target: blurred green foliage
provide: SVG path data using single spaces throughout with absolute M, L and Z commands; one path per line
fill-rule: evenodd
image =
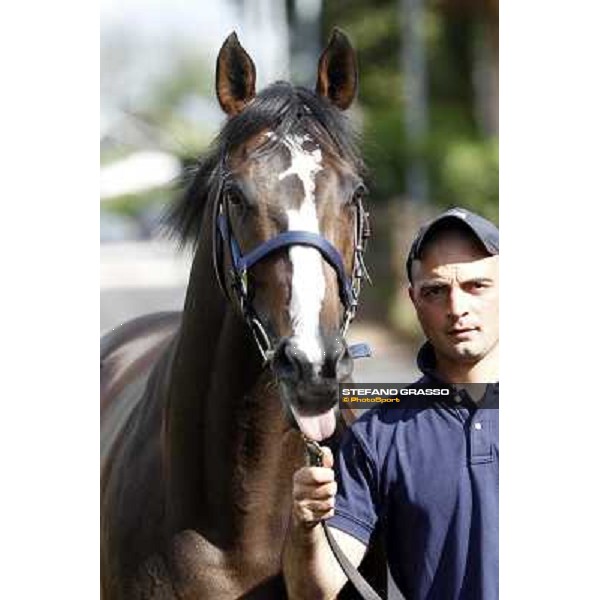
M 212 96 L 214 87 L 214 66 L 208 64 L 205 57 L 197 48 L 179 47 L 175 41 L 169 55 L 172 59 L 168 69 L 157 72 L 144 95 L 133 100 L 122 94 L 119 108 L 122 112 L 120 126 L 115 138 L 109 137 L 101 146 L 101 165 L 107 165 L 120 160 L 140 150 L 154 149 L 167 152 L 177 156 L 183 165 L 193 162 L 209 144 L 218 129 L 222 116 Z M 127 216 L 137 218 L 145 211 L 171 199 L 177 190 L 174 184 L 112 198 L 102 203 L 102 210 Z M 127 71 L 126 66 L 112 60 L 109 71 L 112 87 L 127 78 L 119 70 Z M 122 49 L 122 44 L 116 49 L 109 47 L 113 54 Z M 107 61 L 113 56 L 107 51 Z M 123 56 L 128 57 L 127 51 L 123 50 Z
M 322 32 L 324 42 L 334 26 L 339 26 L 349 34 L 358 52 L 360 82 L 359 98 L 362 115 L 365 158 L 371 170 L 371 197 L 377 202 L 406 197 L 405 180 L 408 164 L 417 156 L 424 161 L 429 179 L 430 201 L 441 208 L 458 205 L 473 209 L 494 220 L 498 219 L 498 138 L 482 121 L 475 83 L 477 69 L 481 68 L 483 52 L 482 39 L 493 46 L 495 40 L 484 39 L 494 31 L 497 9 L 493 2 L 465 2 L 453 1 L 425 2 L 424 35 L 426 46 L 428 105 L 428 134 L 420 143 L 411 146 L 406 139 L 404 89 L 401 65 L 403 13 L 402 2 L 395 0 L 325 0 Z M 492 96 L 487 102 L 497 102 L 497 97 Z
M 125 94 L 115 93 L 121 113 L 121 129 L 118 133 L 118 139 L 101 147 L 101 163 L 106 164 L 124 157 L 137 150 L 156 149 L 172 153 L 185 160 L 198 156 L 208 145 L 218 129 L 222 116 L 213 97 L 214 91 L 214 65 L 207 64 L 206 57 L 197 49 L 179 47 L 173 42 L 173 47 L 169 52 L 170 60 L 168 69 L 159 69 L 150 82 L 145 85 L 145 94 L 131 99 Z M 118 68 L 128 71 L 125 66 L 113 65 L 113 61 L 108 69 L 113 89 L 125 77 Z
M 432 178 L 442 198 L 449 199 L 443 204 L 459 204 L 478 212 L 493 221 L 498 221 L 498 144 L 496 138 L 481 141 L 465 139 L 450 140 L 445 146 L 444 152 L 440 155 L 432 174 Z
M 130 194 L 126 194 L 116 197 L 105 203 L 105 208 L 112 212 L 124 215 L 130 217 L 137 217 L 142 209 L 150 206 L 163 204 L 169 197 L 170 189 L 160 188 L 155 188 L 142 193 Z

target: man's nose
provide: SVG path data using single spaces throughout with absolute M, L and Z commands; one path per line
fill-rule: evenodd
M 450 317 L 457 319 L 469 313 L 469 299 L 467 294 L 458 286 L 453 286 L 450 290 L 448 300 L 448 313 Z

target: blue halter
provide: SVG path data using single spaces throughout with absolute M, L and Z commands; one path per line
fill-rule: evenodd
M 265 242 L 245 255 L 242 255 L 236 239 L 230 233 L 227 220 L 224 214 L 220 214 L 218 218 L 218 227 L 223 240 L 230 239 L 230 247 L 233 266 L 234 271 L 240 279 L 244 280 L 248 270 L 258 262 L 279 249 L 295 245 L 309 246 L 318 250 L 326 261 L 331 265 L 336 272 L 341 301 L 346 309 L 356 308 L 358 301 L 358 296 L 352 285 L 352 279 L 346 276 L 342 258 L 339 252 L 330 242 L 320 235 L 311 232 L 300 230 L 293 230 L 281 233 Z
M 281 233 L 243 255 L 236 239 L 232 234 L 220 188 L 213 212 L 214 229 L 213 252 L 213 260 L 218 282 L 225 295 L 231 299 L 222 271 L 222 250 L 224 245 L 229 249 L 232 265 L 229 273 L 231 288 L 234 292 L 242 313 L 252 332 L 265 362 L 269 362 L 273 354 L 271 341 L 248 299 L 248 284 L 247 273 L 250 268 L 274 252 L 283 248 L 298 245 L 311 247 L 319 251 L 323 257 L 336 273 L 340 298 L 345 310 L 344 320 L 341 333 L 345 335 L 346 331 L 356 312 L 362 279 L 370 280 L 363 261 L 364 246 L 370 234 L 368 223 L 368 214 L 364 212 L 361 200 L 356 200 L 357 214 L 356 234 L 352 274 L 347 276 L 342 257 L 337 249 L 323 236 L 308 231 L 294 230 Z M 348 350 L 352 358 L 359 358 L 371 356 L 371 350 L 366 343 L 351 345 Z

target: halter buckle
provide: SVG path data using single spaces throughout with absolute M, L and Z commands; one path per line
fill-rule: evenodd
M 248 290 L 248 274 L 247 269 L 244 268 L 240 273 L 239 276 L 240 287 L 242 294 L 246 297 Z

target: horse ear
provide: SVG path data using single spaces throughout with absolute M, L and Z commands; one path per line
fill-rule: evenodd
M 224 112 L 231 116 L 238 114 L 255 95 L 256 70 L 253 61 L 238 41 L 236 33 L 232 32 L 225 41 L 219 52 L 216 69 L 216 91 L 219 102 Z
M 356 94 L 358 78 L 356 54 L 347 36 L 339 28 L 334 28 L 328 44 L 321 56 L 319 62 L 316 87 L 316 92 L 320 95 L 327 98 L 335 105 L 342 110 L 347 109 L 351 104 Z

